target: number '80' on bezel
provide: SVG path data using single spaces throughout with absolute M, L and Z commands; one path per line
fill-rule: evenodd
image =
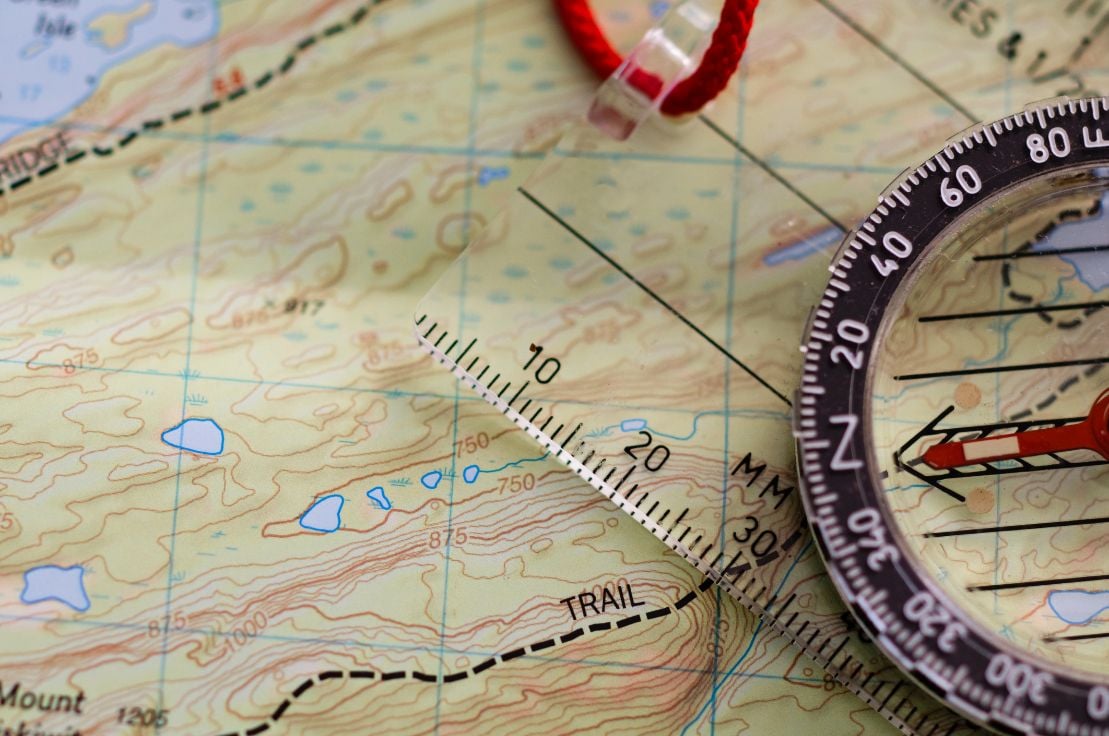
M 931 244 L 941 242 L 950 228 L 967 226 L 981 204 L 1030 180 L 1072 169 L 1109 165 L 1109 98 L 1045 103 L 999 121 L 972 129 L 893 185 L 859 228 L 849 234 L 830 268 L 832 275 L 806 330 L 802 382 L 795 405 L 795 430 L 805 509 L 838 590 L 887 655 L 932 692 L 972 719 L 1009 733 L 1109 734 L 1109 684 L 1065 669 L 1052 667 L 985 630 L 954 604 L 902 553 L 897 532 L 879 496 L 882 490 L 868 443 L 868 384 L 875 339 L 894 295 L 911 280 L 915 267 L 932 256 Z

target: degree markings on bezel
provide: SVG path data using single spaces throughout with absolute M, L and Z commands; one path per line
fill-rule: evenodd
M 843 388 L 827 386 L 830 369 L 824 359 L 823 344 L 835 342 L 829 326 L 845 316 L 843 305 L 867 299 L 878 287 L 867 286 L 857 295 L 851 287 L 863 285 L 848 275 L 864 245 L 879 248 L 879 227 L 896 212 L 916 206 L 916 198 L 907 197 L 938 169 L 952 175 L 957 157 L 997 149 L 1016 154 L 1024 150 L 1024 125 L 1037 126 L 1046 133 L 1053 125 L 1067 126 L 1073 140 L 1082 122 L 1080 115 L 1098 122 L 1102 110 L 1109 111 L 1109 98 L 1044 103 L 966 132 L 901 179 L 854 231 L 847 234 L 845 244 L 828 269 L 837 277 L 829 280 L 821 305 L 827 310 L 819 325 L 814 323 L 808 331 L 800 392 L 807 396 L 829 396 Z M 1044 704 L 1020 701 L 1000 693 L 997 686 L 974 680 L 971 667 L 936 652 L 935 641 L 919 633 L 912 637 L 894 610 L 883 604 L 890 621 L 872 608 L 862 621 L 892 627 L 892 635 L 919 664 L 916 673 L 946 695 L 950 703 L 973 718 L 1014 733 L 1048 729 L 1046 733 L 1107 734 L 1105 720 L 1095 721 L 1087 711 L 1086 694 L 1093 685 L 1066 674 L 1048 685 L 1049 697 Z M 837 441 L 828 439 L 828 428 L 797 436 L 802 456 L 802 494 L 834 581 L 846 598 L 858 597 L 860 581 L 871 579 L 859 562 L 866 554 L 843 536 L 846 510 L 836 489 L 840 482 L 828 484 L 824 472 Z M 1025 156 L 1015 156 L 980 193 L 948 211 L 938 211 L 951 223 L 973 207 L 1020 181 L 1075 165 L 1096 166 L 1109 157 L 1109 152 L 1098 152 L 1094 145 L 1078 143 L 1071 154 L 1033 166 Z M 973 623 L 962 650 L 977 657 L 977 661 L 999 646 L 979 633 L 979 624 Z M 908 273 L 935 240 L 934 236 L 915 243 L 915 251 L 887 288 L 903 288 Z M 943 595 L 935 603 L 966 623 L 968 616 Z M 832 410 L 821 411 L 821 401 L 803 401 L 806 416 L 826 417 Z M 903 668 L 909 668 L 908 656 L 887 636 L 888 649 Z M 828 553 L 854 546 L 856 555 L 839 559 Z M 1019 664 L 1027 654 L 1008 645 L 1007 650 Z M 861 374 L 873 361 L 869 349 L 863 370 L 850 369 L 850 375 Z M 880 487 L 861 489 L 859 498 L 870 498 Z M 844 399 L 841 403 L 854 407 L 865 399 Z M 866 322 L 875 328 L 883 316 L 879 314 Z M 924 211 L 936 210 L 938 205 L 926 201 Z M 859 611 L 870 602 L 860 598 Z M 861 445 L 863 440 L 857 437 L 851 443 Z M 849 303 L 839 296 L 851 294 Z

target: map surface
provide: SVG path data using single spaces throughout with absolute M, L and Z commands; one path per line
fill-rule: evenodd
M 452 379 L 419 349 L 408 325 L 415 304 L 580 115 L 595 84 L 577 62 L 547 4 L 497 2 L 265 3 L 252 0 L 111 4 L 3 1 L 5 65 L 0 80 L 0 732 L 82 733 L 366 733 L 658 733 L 769 732 L 887 733 L 888 724 L 688 566 Z M 1105 81 L 1104 15 L 1097 2 L 918 5 L 790 0 L 761 8 L 744 70 L 709 115 L 825 213 L 792 197 L 736 234 L 758 258 L 740 266 L 790 264 L 818 275 L 847 224 L 864 213 L 890 178 L 971 123 L 1059 93 L 1089 94 Z M 764 313 L 746 335 L 787 389 L 806 306 L 786 280 L 762 281 Z M 602 3 L 605 25 L 625 47 L 650 24 L 656 5 Z M 630 610 L 651 615 L 632 627 L 581 629 L 621 618 Z M 687 161 L 690 177 L 703 165 L 744 169 L 729 158 Z M 695 241 L 697 221 L 680 225 Z

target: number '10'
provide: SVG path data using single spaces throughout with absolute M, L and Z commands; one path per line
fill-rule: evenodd
M 561 365 L 557 358 L 549 357 L 541 362 L 535 369 L 534 374 L 536 380 L 542 384 L 546 384 L 553 380 L 561 368 Z M 542 346 L 532 344 L 530 347 L 532 354 L 531 358 L 525 363 L 524 369 L 529 369 L 534 361 L 539 357 L 543 350 Z

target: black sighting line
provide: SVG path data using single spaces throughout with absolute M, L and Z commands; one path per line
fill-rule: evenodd
M 841 10 L 826 0 L 815 0 L 822 6 L 887 57 L 923 84 L 961 114 L 973 123 L 981 122 L 976 116 L 958 102 L 948 93 L 912 66 L 894 51 L 886 46 L 878 39 Z
M 901 375 L 893 377 L 898 381 L 938 378 L 967 375 L 998 373 L 1046 369 L 1087 365 L 1093 365 L 1109 363 L 1109 357 L 1098 357 L 1078 360 L 996 366 L 996 367 L 965 369 Z
M 935 430 L 938 424 L 955 409 L 954 405 L 950 405 L 923 427 L 912 437 L 903 444 L 894 454 L 894 461 L 897 466 L 917 478 L 961 503 L 966 501 L 966 497 L 946 487 L 938 480 L 923 475 L 912 467 L 913 462 L 902 462 L 901 458 L 908 448 L 925 435 Z
M 1097 518 L 1050 522 L 1031 523 L 970 529 L 924 533 L 924 538 L 935 538 L 961 536 L 989 533 L 1032 530 L 1073 526 L 1095 525 L 1109 523 L 1109 517 L 1097 517 Z
M 1103 581 L 1109 580 L 1109 574 L 1094 575 L 1066 578 L 1033 580 L 1010 583 L 993 584 L 974 586 L 968 586 L 967 590 L 971 592 L 1007 590 L 1034 587 Z
M 1087 302 L 1047 306 L 1043 305 L 1037 306 L 976 312 L 956 313 L 923 316 L 917 319 L 922 323 L 966 319 L 996 317 L 1035 313 L 1091 309 L 1089 310 L 1099 309 L 1109 306 L 1109 299 Z
M 518 187 L 518 192 L 530 201 L 538 208 L 554 220 L 579 241 L 598 255 L 696 333 L 787 405 L 792 406 L 788 398 L 704 332 L 646 285 L 600 249 L 553 211 L 548 208 L 525 189 Z
M 1109 251 L 1109 244 L 1103 244 L 1071 248 L 1063 248 L 1036 250 L 1026 250 L 1003 254 L 994 254 L 974 256 L 973 261 L 982 261 L 1005 260 L 1035 257 L 1103 252 Z
M 832 215 L 764 161 L 755 155 L 736 139 L 728 134 L 714 122 L 702 113 L 698 118 L 740 153 L 798 197 L 844 234 L 849 229 L 839 220 Z
M 1105 638 L 1109 637 L 1109 632 L 1100 632 L 1102 633 L 1085 634 L 1062 636 L 1048 636 L 1043 638 L 1043 642 L 1050 643 L 1064 641 L 1087 640 Z

